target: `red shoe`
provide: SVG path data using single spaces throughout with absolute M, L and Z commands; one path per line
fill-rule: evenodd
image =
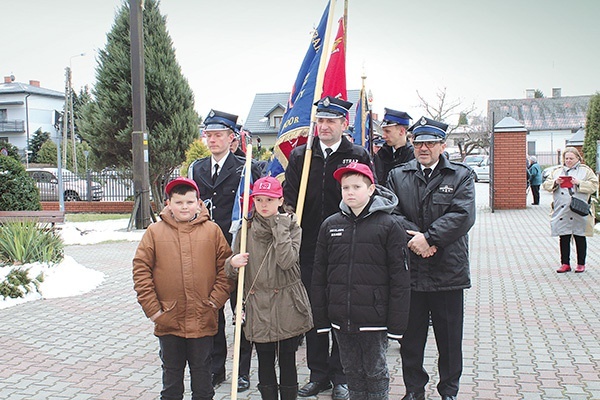
M 571 271 L 571 268 L 569 264 L 562 264 L 560 268 L 555 272 L 559 273 L 563 273 Z
M 576 273 L 580 273 L 585 272 L 585 265 L 580 265 L 578 264 L 575 270 Z

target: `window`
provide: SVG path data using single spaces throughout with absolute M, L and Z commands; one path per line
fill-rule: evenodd
M 4 121 L 7 120 L 7 109 L 0 109 L 0 121 Z
M 273 119 L 273 127 L 275 128 L 279 128 L 281 125 L 283 116 L 274 116 Z
M 536 153 L 536 142 L 534 141 L 528 141 L 527 144 L 527 154 L 531 155 L 535 155 Z

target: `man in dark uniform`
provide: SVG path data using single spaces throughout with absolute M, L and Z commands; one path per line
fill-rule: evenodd
M 232 218 L 232 211 L 245 160 L 234 155 L 229 149 L 235 133 L 237 116 L 219 111 L 211 110 L 206 119 L 204 132 L 211 156 L 194 161 L 190 166 L 188 172 L 188 177 L 194 180 L 198 186 L 201 199 L 207 204 L 212 220 L 218 224 L 230 245 L 232 240 L 230 229 Z M 212 355 L 212 361 L 213 387 L 225 381 L 225 363 L 227 355 L 227 344 L 225 336 L 225 317 L 223 307 L 219 311 L 219 331 L 215 337 Z M 251 345 L 246 339 L 242 329 L 238 385 L 238 391 L 245 391 L 250 387 L 249 376 L 251 357 Z M 230 304 L 235 311 L 236 297 L 236 291 L 231 293 Z M 260 177 L 260 172 L 253 167 L 252 172 L 254 181 Z
M 302 242 L 300 250 L 301 276 L 306 289 L 310 293 L 313 265 L 317 239 L 320 226 L 324 219 L 339 211 L 341 196 L 340 184 L 333 176 L 333 171 L 354 161 L 365 164 L 372 168 L 370 157 L 365 149 L 341 137 L 348 124 L 347 115 L 352 103 L 328 96 L 318 101 L 316 117 L 318 135 L 313 144 L 311 163 L 302 219 Z M 310 371 L 310 381 L 299 390 L 298 395 L 302 397 L 314 396 L 323 391 L 333 387 L 332 397 L 336 400 L 348 399 L 349 395 L 346 378 L 342 370 L 337 343 L 334 338 L 330 353 L 328 334 L 319 334 L 313 329 L 306 334 L 307 360 Z M 289 158 L 289 164 L 285 172 L 284 195 L 286 204 L 296 208 L 306 145 L 302 145 L 292 151 Z
M 241 143 L 241 132 L 243 128 L 241 124 L 236 124 L 236 128 L 234 133 L 234 137 L 231 143 L 230 148 L 231 152 L 235 155 L 239 157 L 245 158 L 245 154 L 240 145 Z
M 462 373 L 462 345 L 464 310 L 463 303 L 463 291 L 471 286 L 468 249 L 468 233 L 475 221 L 475 201 L 474 178 L 472 170 L 461 163 L 450 162 L 444 155 L 447 125 L 423 117 L 409 129 L 414 135 L 415 159 L 390 171 L 387 185 L 398 197 L 399 201 L 396 210 L 401 217 L 410 239 L 408 243 L 411 273 L 411 299 L 408 326 L 401 341 L 401 352 L 403 377 L 407 393 L 402 400 L 425 400 L 424 390 L 429 378 L 423 367 L 423 362 L 430 318 L 432 323 L 439 354 L 438 363 L 440 377 L 437 388 L 443 400 L 455 400 L 458 393 L 460 377 Z
M 415 158 L 414 153 L 414 148 L 407 139 L 407 130 L 410 125 L 411 116 L 408 113 L 385 108 L 385 113 L 381 125 L 383 132 L 382 136 L 386 143 L 379 149 L 374 158 L 374 162 L 377 179 L 380 184 L 385 185 L 390 170 Z

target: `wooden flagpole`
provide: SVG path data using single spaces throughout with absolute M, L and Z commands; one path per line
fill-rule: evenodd
M 311 109 L 311 116 L 305 154 L 304 159 L 297 203 L 295 211 L 298 225 L 301 225 L 309 174 L 312 155 L 312 147 L 314 139 L 315 122 L 316 106 L 313 105 Z M 324 76 L 327 63 L 327 59 L 330 53 L 330 38 L 335 6 L 335 0 L 330 0 L 329 8 L 329 12 L 322 52 L 314 92 L 313 103 L 320 100 L 322 92 Z
M 359 99 L 361 106 L 361 110 L 360 108 L 361 113 L 360 117 L 361 119 L 361 143 L 364 148 L 366 145 L 366 118 L 368 106 L 366 99 L 366 90 L 365 86 L 366 74 L 363 66 L 363 72 L 361 77 L 362 81 L 362 87 L 360 93 L 360 99 Z M 370 142 L 372 148 L 372 143 Z
M 239 364 L 241 340 L 242 318 L 243 309 L 244 287 L 245 267 L 240 267 L 238 271 L 237 296 L 235 318 L 234 340 L 233 359 L 231 386 L 231 399 L 237 399 L 237 385 L 239 370 Z M 251 167 L 252 155 L 252 144 L 248 142 L 247 147 L 245 164 L 243 201 L 242 210 L 242 218 L 240 248 L 240 253 L 246 253 L 248 223 L 247 219 L 249 210 L 250 190 L 250 182 L 252 175 Z

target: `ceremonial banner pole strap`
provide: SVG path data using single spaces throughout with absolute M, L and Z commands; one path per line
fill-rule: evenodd
M 244 293 L 244 288 L 245 266 L 238 269 L 237 296 L 235 318 L 234 341 L 233 360 L 231 386 L 231 399 L 237 399 L 237 385 L 239 370 L 239 361 L 241 340 L 242 320 Z M 251 172 L 252 150 L 252 144 L 248 143 L 247 147 L 245 167 L 243 200 L 242 213 L 242 221 L 240 247 L 240 253 L 245 253 L 247 245 L 248 215 L 249 209 Z
M 316 106 L 313 105 L 311 112 L 311 120 L 308 135 L 308 139 L 305 153 L 297 203 L 295 211 L 297 218 L 298 225 L 301 225 L 302 217 L 308 182 L 312 153 L 312 147 L 314 136 L 315 122 Z M 314 92 L 313 103 L 318 101 L 321 97 L 327 57 L 325 55 L 329 55 L 329 44 L 335 6 L 335 0 L 330 0 L 328 20 L 326 29 L 323 52 L 321 58 Z

